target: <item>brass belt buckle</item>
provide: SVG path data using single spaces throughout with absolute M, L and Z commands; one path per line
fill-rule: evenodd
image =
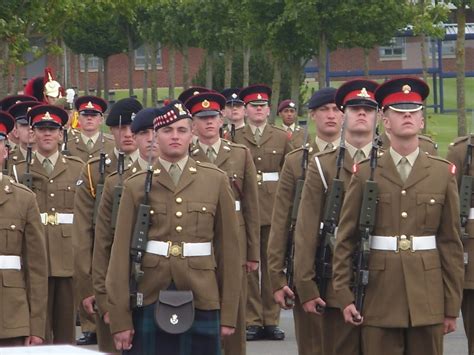
M 258 173 L 257 174 L 257 182 L 261 182 L 263 179 L 263 175 Z
M 51 225 L 59 225 L 59 220 L 57 211 L 56 213 L 48 214 L 47 219 L 47 223 L 49 223 Z
M 182 244 L 172 244 L 172 242 L 170 241 L 168 242 L 169 246 L 169 250 L 168 255 L 167 257 L 172 256 L 177 257 L 182 256 L 180 257 L 184 258 L 183 253 L 183 242 L 180 243 Z
M 412 242 L 410 236 L 410 239 L 407 239 L 406 236 L 401 236 L 399 240 L 399 249 L 405 251 L 411 249 Z

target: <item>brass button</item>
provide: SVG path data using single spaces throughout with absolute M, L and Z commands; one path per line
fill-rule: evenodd
M 261 146 L 259 145 L 257 145 L 257 148 L 261 148 Z
M 178 211 L 175 213 L 176 217 L 181 218 L 183 214 L 181 211 Z
M 180 204 L 180 203 L 184 202 L 183 201 L 181 197 L 177 197 L 175 201 L 176 201 L 176 203 Z
M 256 183 L 259 185 L 262 185 L 262 182 L 260 181 Z
M 90 154 L 89 153 L 89 158 L 92 158 L 94 156 Z
M 402 190 L 401 193 L 404 197 L 407 193 L 406 190 Z
M 276 151 L 274 150 L 271 152 L 274 154 L 276 154 Z
M 257 157 L 257 160 L 260 161 L 263 159 L 261 157 Z
M 408 216 L 407 212 L 402 212 L 401 215 L 402 218 L 407 218 Z
M 206 212 L 207 210 L 207 208 L 203 206 L 202 209 L 203 212 Z
M 401 235 L 400 237 L 401 239 L 405 239 L 408 237 L 405 235 Z
M 182 226 L 178 226 L 174 229 L 179 233 L 183 230 Z
M 55 208 L 54 207 L 50 209 L 52 210 L 50 211 L 55 212 Z
M 49 179 L 49 183 L 52 183 L 55 182 L 51 179 L 50 181 Z
M 154 214 L 154 210 L 150 210 L 150 214 L 153 215 Z
M 68 185 L 67 190 L 71 190 L 71 187 L 69 186 Z
M 15 230 L 16 226 L 13 224 L 9 227 L 13 230 Z
M 435 204 L 436 200 L 435 202 L 435 199 L 430 199 L 430 203 L 431 205 Z
M 263 172 L 260 170 L 258 170 L 257 173 L 260 174 Z
M 56 195 L 54 193 L 50 193 L 50 196 L 53 197 Z

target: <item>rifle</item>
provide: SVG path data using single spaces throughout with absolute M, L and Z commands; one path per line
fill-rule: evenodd
M 117 171 L 119 178 L 119 183 L 114 187 L 113 204 L 112 208 L 111 225 L 113 230 L 115 230 L 117 219 L 118 211 L 123 190 L 123 184 L 124 162 L 124 154 L 120 146 L 120 149 L 118 155 Z M 119 120 L 119 141 L 121 144 L 121 134 L 122 118 L 120 115 Z
M 26 186 L 30 189 L 32 189 L 33 183 L 33 177 L 30 171 L 30 169 L 32 161 L 32 148 L 30 140 L 30 133 L 32 132 L 28 132 L 27 150 L 26 161 L 26 170 L 22 177 L 22 184 Z M 31 131 L 31 125 L 31 118 L 30 118 L 28 124 Z
M 231 123 L 230 126 L 231 127 L 230 130 L 231 141 L 234 142 L 235 142 L 235 140 L 236 128 L 234 123 Z
M 370 174 L 369 178 L 365 183 L 361 212 L 359 218 L 359 227 L 360 239 L 357 253 L 355 259 L 355 280 L 353 290 L 355 298 L 355 305 L 358 312 L 362 314 L 362 309 L 366 288 L 368 284 L 369 278 L 368 262 L 370 250 L 369 238 L 374 229 L 376 217 L 376 209 L 378 190 L 377 184 L 374 180 L 374 174 L 377 163 L 377 157 L 378 147 L 375 126 L 374 127 L 374 135 L 370 157 Z
M 68 130 L 67 128 L 63 128 L 63 143 L 61 153 L 66 156 L 71 156 L 71 154 L 69 150 L 68 149 Z
M 99 180 L 96 186 L 96 192 L 94 204 L 93 219 L 93 225 L 95 226 L 96 221 L 98 213 L 100 203 L 104 187 L 105 177 L 106 156 L 105 149 L 105 142 L 102 127 L 100 133 L 101 149 L 99 159 L 99 173 L 100 175 Z
M 316 251 L 315 264 L 316 276 L 315 280 L 319 290 L 320 298 L 325 299 L 327 291 L 328 284 L 332 278 L 332 259 L 336 238 L 336 232 L 339 220 L 344 194 L 344 183 L 340 176 L 340 172 L 344 164 L 344 159 L 346 148 L 345 141 L 346 117 L 343 122 L 340 141 L 339 150 L 336 162 L 336 175 L 332 183 L 331 190 L 324 206 L 323 225 L 319 232 L 320 242 Z M 319 304 L 317 307 L 318 312 L 322 312 L 323 308 Z
M 149 194 L 151 190 L 153 173 L 152 158 L 152 153 L 151 151 L 148 160 L 148 167 L 145 180 L 144 192 L 144 197 L 142 202 L 139 206 L 133 232 L 130 250 L 131 268 L 131 274 L 129 286 L 130 288 L 130 305 L 132 309 L 142 307 L 143 305 L 143 293 L 138 292 L 138 285 L 143 277 L 144 273 L 141 267 L 143 255 L 146 250 L 146 246 L 148 241 L 148 233 L 150 224 L 150 215 L 151 207 L 149 204 Z M 152 147 L 154 146 L 156 137 L 156 131 L 152 141 Z
M 8 166 L 8 162 L 10 154 L 11 147 L 7 139 L 5 146 L 6 148 L 6 157 L 4 161 L 3 172 L 4 175 L 8 175 L 9 171 Z
M 286 274 L 287 284 L 290 289 L 294 291 L 294 256 L 295 250 L 294 235 L 296 226 L 298 210 L 300 203 L 308 165 L 309 148 L 304 143 L 303 148 L 303 152 L 301 164 L 302 170 L 302 174 L 298 179 L 296 183 L 289 229 L 288 229 L 285 259 Z M 285 302 L 288 307 L 294 307 L 294 300 L 289 298 L 285 297 Z M 305 129 L 305 137 L 304 142 L 306 142 L 308 133 L 308 129 L 306 121 L 301 121 L 301 125 L 304 125 Z

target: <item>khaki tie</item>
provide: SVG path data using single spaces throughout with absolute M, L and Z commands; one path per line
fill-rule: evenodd
M 52 171 L 53 171 L 54 167 L 50 159 L 49 158 L 45 158 L 43 161 L 43 166 L 48 175 L 51 175 Z
M 328 143 L 325 148 L 324 150 L 329 151 L 327 150 L 331 150 L 335 147 L 334 146 L 332 143 Z
M 214 163 L 216 159 L 216 155 L 215 151 L 213 147 L 208 147 L 206 155 L 210 162 Z
M 175 185 L 177 187 L 180 177 L 181 174 L 179 166 L 176 164 L 171 164 L 170 168 L 169 169 L 169 174 L 173 181 Z
M 94 141 L 91 139 L 89 139 L 87 143 L 87 148 L 90 152 L 93 149 L 94 145 Z
M 260 138 L 261 136 L 260 129 L 257 127 L 254 134 L 255 142 L 258 143 L 259 143 Z
M 397 169 L 403 182 L 406 182 L 411 170 L 411 167 L 406 157 L 402 157 L 399 162 L 397 166 Z
M 355 152 L 353 159 L 355 163 L 358 163 L 364 159 L 365 159 L 365 154 L 363 150 L 359 149 Z

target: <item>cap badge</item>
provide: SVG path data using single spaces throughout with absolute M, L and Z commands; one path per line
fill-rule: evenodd
M 193 92 L 193 95 L 196 95 L 200 93 L 200 92 L 196 90 L 196 91 Z
M 33 107 L 28 107 L 27 110 L 28 113 L 32 108 Z
M 362 88 L 359 94 L 357 94 L 357 96 L 365 98 L 370 98 L 370 96 L 367 91 L 366 88 Z
M 210 102 L 208 100 L 204 100 L 202 103 L 202 107 L 205 108 L 209 108 L 210 106 Z
M 52 118 L 49 112 L 46 112 L 42 118 L 42 120 L 52 120 Z
M 84 107 L 89 108 L 94 108 L 94 107 L 91 101 L 89 101 L 87 105 Z
M 411 91 L 411 87 L 408 85 L 404 85 L 402 88 L 403 93 L 405 94 L 409 94 Z
M 262 98 L 261 94 L 258 94 L 257 97 L 257 99 L 261 100 Z
M 295 103 L 294 102 L 290 102 L 289 105 L 289 107 L 294 108 L 295 107 Z
M 10 188 L 9 185 L 5 185 L 4 190 L 5 192 L 9 193 L 10 192 Z
M 179 115 L 186 115 L 186 111 L 183 109 L 182 104 L 178 103 L 177 102 L 174 106 L 178 109 L 179 113 Z
M 131 116 L 131 121 L 134 121 L 136 114 L 137 113 L 132 113 Z
M 237 94 L 235 93 L 234 93 L 230 96 L 234 99 L 238 98 L 237 97 Z

